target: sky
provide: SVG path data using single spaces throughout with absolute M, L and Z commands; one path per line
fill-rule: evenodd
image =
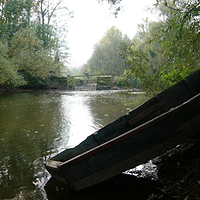
M 118 15 L 117 19 L 112 14 L 112 10 L 109 9 L 110 5 L 106 3 L 101 4 L 96 0 L 65 0 L 64 2 L 67 7 L 70 11 L 74 11 L 74 17 L 68 21 L 68 31 L 66 39 L 68 43 L 70 58 L 68 66 L 70 68 L 76 67 L 76 68 L 86 64 L 89 59 L 92 55 L 94 45 L 97 44 L 104 35 L 108 29 L 115 25 L 123 34 L 127 34 L 127 36 L 131 39 L 135 36 L 137 29 L 137 24 L 142 23 L 147 16 L 150 20 L 154 20 L 154 16 L 149 12 L 146 11 L 146 6 L 152 6 L 157 0 L 123 0 L 122 3 L 123 8 Z

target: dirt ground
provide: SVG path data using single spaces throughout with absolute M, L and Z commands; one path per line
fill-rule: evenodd
M 117 176 L 92 187 L 76 192 L 70 190 L 64 185 L 60 183 L 53 179 L 50 180 L 45 187 L 46 192 L 49 200 L 60 200 L 64 199 L 77 200 L 136 200 L 156 200 L 160 199 L 167 200 L 172 200 L 176 199 L 185 200 L 196 200 L 200 199 L 200 138 L 195 138 L 197 139 L 192 139 L 183 144 L 180 145 L 168 152 L 159 157 L 152 160 L 157 167 L 157 172 L 158 180 L 153 180 L 149 178 L 139 178 L 135 176 L 131 175 L 121 174 Z
M 180 145 L 176 148 L 166 153 L 161 156 L 153 162 L 158 166 L 158 178 L 162 185 L 159 194 L 153 196 L 149 199 L 162 199 L 166 200 L 170 199 L 191 200 L 196 200 L 200 199 L 200 138 L 198 138 L 189 140 L 185 143 Z

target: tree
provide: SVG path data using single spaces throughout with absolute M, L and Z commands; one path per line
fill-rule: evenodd
M 36 13 L 36 19 L 37 19 L 34 23 L 35 28 L 36 26 L 37 34 L 38 38 L 43 41 L 43 48 L 47 49 L 51 51 L 52 56 L 54 56 L 58 63 L 59 62 L 66 61 L 66 58 L 68 58 L 68 48 L 66 44 L 66 38 L 63 38 L 63 35 L 65 35 L 67 31 L 66 28 L 66 23 L 62 22 L 60 20 L 61 19 L 65 19 L 65 20 L 62 21 L 66 21 L 66 19 L 65 18 L 66 14 L 67 15 L 72 18 L 72 14 L 66 7 L 62 7 L 61 4 L 64 0 L 59 0 L 55 1 L 51 0 L 39 0 L 35 9 Z M 62 24 L 62 28 L 61 28 L 57 25 L 57 21 L 58 19 L 60 22 L 58 23 Z M 61 16 L 61 13 L 64 13 L 65 16 L 63 16 Z M 60 19 L 56 16 L 60 16 Z
M 48 78 L 52 75 L 55 75 L 60 72 L 60 67 L 51 56 L 50 52 L 47 50 L 42 48 L 43 44 L 43 41 L 42 41 L 37 38 L 36 31 L 35 32 L 33 28 L 27 28 L 20 31 L 18 31 L 12 39 L 11 43 L 12 45 L 10 49 L 9 56 L 12 60 L 18 73 L 20 73 L 23 77 L 23 79 L 27 82 L 26 86 L 32 87 L 41 86 L 47 78 Z
M 56 45 L 56 40 L 57 38 L 55 37 L 56 35 L 54 27 L 51 23 L 52 18 L 53 18 L 55 13 L 62 1 L 62 0 L 57 1 L 43 0 L 39 0 L 37 4 L 36 10 L 37 16 L 37 20 L 36 24 L 37 32 L 38 37 L 43 41 L 43 44 L 44 48 L 50 49 L 54 48 L 55 43 Z
M 122 55 L 127 61 L 129 68 L 127 75 L 132 76 L 136 76 L 145 90 L 152 93 L 158 90 L 160 91 L 181 80 L 193 72 L 200 68 L 199 57 L 199 46 L 200 42 L 199 31 L 200 31 L 199 16 L 200 5 L 198 1 L 191 1 L 187 0 L 183 1 L 170 1 L 160 0 L 158 3 L 161 15 L 166 16 L 156 23 L 147 23 L 147 21 L 143 24 L 138 25 L 138 31 L 135 38 L 133 39 L 132 44 L 128 46 L 126 44 L 122 49 Z
M 126 78 L 136 78 L 145 91 L 150 92 L 148 93 L 154 94 L 155 91 L 162 90 L 164 86 L 161 77 L 160 79 L 160 74 L 162 70 L 162 66 L 161 64 L 163 60 L 162 55 L 162 51 L 160 51 L 160 46 L 158 42 L 151 43 L 150 41 L 155 33 L 157 33 L 160 22 L 148 22 L 148 19 L 146 19 L 143 24 L 138 24 L 138 30 L 130 45 L 124 44 L 121 47 L 121 55 L 126 61 L 129 66 L 128 70 L 126 72 Z
M 179 81 L 198 69 L 200 66 L 199 60 L 200 46 L 200 40 L 199 33 L 200 29 L 199 18 L 200 5 L 199 1 L 177 1 L 172 2 L 166 1 L 158 1 L 159 4 L 163 5 L 168 8 L 168 16 L 160 28 L 158 33 L 156 36 L 156 40 L 162 44 L 163 55 L 166 59 L 166 61 L 163 65 L 164 74 L 163 77 L 166 82 L 173 84 Z
M 8 56 L 8 47 L 5 45 L 0 41 L 0 88 L 2 88 L 10 86 L 19 86 L 24 84 L 25 83 L 22 76 L 19 74 L 15 68 L 14 64 Z
M 124 70 L 126 69 L 126 65 L 120 56 L 119 48 L 122 42 L 123 43 L 130 43 L 130 38 L 129 40 L 127 36 L 123 36 L 121 32 L 117 28 L 113 26 L 108 30 L 99 42 L 99 43 L 95 45 L 93 54 L 89 61 L 88 60 L 88 65 L 90 69 L 91 72 L 95 73 L 108 74 L 119 75 L 123 74 Z
M 111 5 L 111 9 L 114 10 L 113 14 L 114 14 L 116 18 L 118 14 L 121 9 L 121 1 L 123 0 L 98 0 L 98 2 L 101 2 L 99 3 L 106 1 Z
M 0 40 L 2 51 L 0 54 L 1 59 L 0 64 L 1 79 L 0 84 L 1 87 L 26 85 L 32 87 L 37 85 L 38 86 L 45 83 L 49 76 L 56 75 L 60 75 L 61 70 L 64 68 L 63 62 L 63 54 L 66 57 L 66 48 L 62 54 L 63 48 L 63 44 L 62 47 L 58 38 L 57 29 L 57 25 L 54 25 L 56 12 L 61 9 L 60 4 L 62 0 L 55 1 L 45 0 L 14 0 L 2 1 L 0 0 Z
M 9 40 L 16 32 L 22 28 L 24 28 L 30 24 L 31 12 L 32 7 L 33 5 L 33 1 L 31 0 L 11 0 L 7 1 L 0 1 L 0 38 L 5 38 Z

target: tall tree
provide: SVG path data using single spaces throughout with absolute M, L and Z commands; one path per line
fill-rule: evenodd
M 120 54 L 119 48 L 122 42 L 130 43 L 130 38 L 129 40 L 127 36 L 123 36 L 123 34 L 117 28 L 113 26 L 108 30 L 99 42 L 99 43 L 95 45 L 94 51 L 92 56 L 88 62 L 88 65 L 90 69 L 93 73 L 97 73 L 110 74 L 119 75 L 123 74 L 124 70 L 126 69 L 126 65 L 123 59 L 121 59 Z
M 122 55 L 125 57 L 129 64 L 129 73 L 128 75 L 137 77 L 145 90 L 153 93 L 157 90 L 161 90 L 181 80 L 196 70 L 200 68 L 199 58 L 200 40 L 199 33 L 200 29 L 199 18 L 200 5 L 199 1 L 181 0 L 173 0 L 169 1 L 165 0 L 158 0 L 158 7 L 162 16 L 164 16 L 158 23 L 147 23 L 147 21 L 143 24 L 138 25 L 138 32 L 131 45 L 127 46 L 125 45 L 122 51 Z
M 13 85 L 18 86 L 24 84 L 31 86 L 38 84 L 44 83 L 47 78 L 51 75 L 59 74 L 61 70 L 64 66 L 61 57 L 61 51 L 58 36 L 56 32 L 57 27 L 52 20 L 55 19 L 56 13 L 60 7 L 61 0 L 56 1 L 44 0 L 8 0 L 6 1 L 0 0 L 0 41 L 1 45 L 0 52 L 1 61 L 0 62 L 0 68 L 1 76 L 0 87 L 10 86 Z M 2 53 L 3 47 L 6 47 Z
M 0 38 L 6 38 L 9 40 L 16 32 L 22 28 L 24 28 L 28 25 L 30 24 L 31 10 L 33 4 L 32 0 L 9 0 L 7 1 L 0 1 Z
M 8 49 L 7 45 L 3 44 L 0 40 L 0 89 L 5 87 L 14 86 L 19 86 L 24 84 L 25 82 L 23 79 L 23 78 L 17 71 L 14 64 L 10 58 L 9 59 L 8 53 Z
M 199 11 L 200 11 L 200 1 L 193 1 L 187 0 L 181 1 L 177 0 L 175 1 L 158 1 L 159 5 L 165 6 L 165 8 L 168 8 L 168 16 L 160 28 L 158 33 L 155 39 L 162 44 L 163 55 L 166 59 L 166 63 L 163 63 L 163 67 L 165 72 L 164 79 L 172 84 L 184 78 L 199 68 L 200 68 L 199 58 L 200 52 L 200 36 L 199 38 L 200 25 L 199 21 L 200 17 Z M 163 12 L 163 9 L 160 10 Z
M 51 75 L 57 75 L 55 74 L 60 72 L 59 67 L 60 67 L 54 60 L 51 56 L 48 50 L 42 48 L 43 42 L 37 38 L 36 33 L 33 28 L 26 28 L 21 31 L 17 31 L 19 32 L 12 38 L 11 44 L 12 42 L 12 46 L 10 49 L 9 56 L 14 64 L 16 69 L 23 77 L 29 87 L 33 87 L 42 85 L 47 78 Z
M 127 78 L 128 78 L 132 77 L 137 79 L 144 90 L 152 94 L 154 94 L 155 91 L 162 90 L 163 86 L 163 82 L 160 78 L 160 74 L 162 70 L 162 66 L 161 64 L 163 60 L 162 55 L 162 51 L 160 51 L 160 46 L 158 42 L 154 42 L 154 43 L 149 42 L 152 38 L 154 34 L 155 34 L 159 31 L 157 30 L 161 23 L 159 22 L 150 22 L 149 23 L 147 19 L 143 23 L 138 25 L 138 30 L 135 37 L 133 39 L 131 45 L 122 44 L 121 49 L 121 54 L 123 58 L 125 58 L 129 67 L 126 73 Z
M 67 28 L 66 21 L 66 17 L 67 15 L 70 19 L 73 15 L 66 7 L 62 7 L 62 4 L 63 0 L 59 0 L 55 1 L 51 0 L 38 0 L 37 5 L 35 8 L 36 14 L 36 19 L 35 26 L 37 31 L 37 35 L 43 42 L 43 48 L 47 49 L 51 51 L 52 56 L 54 56 L 56 62 L 65 62 L 68 57 L 68 49 L 66 41 L 66 31 L 67 33 L 66 26 Z M 59 20 L 60 27 L 58 24 L 57 26 Z
M 53 49 L 57 39 L 56 36 L 55 26 L 53 26 L 51 22 L 53 17 L 55 16 L 55 13 L 59 7 L 62 1 L 62 0 L 55 1 L 51 0 L 39 0 L 37 3 L 36 11 L 37 13 L 37 21 L 36 25 L 37 29 L 37 34 L 39 38 L 43 41 L 43 44 L 44 48 L 51 49 Z

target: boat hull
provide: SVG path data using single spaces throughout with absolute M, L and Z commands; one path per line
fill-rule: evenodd
M 77 191 L 98 183 L 114 176 L 126 170 L 146 162 L 151 159 L 169 150 L 189 138 L 199 133 L 200 131 L 200 94 L 199 94 L 182 104 L 132 129 L 118 136 L 68 160 L 63 162 L 52 160 L 48 161 L 46 165 L 47 170 L 54 176 L 66 183 L 73 189 Z M 54 162 L 54 165 L 51 163 Z

